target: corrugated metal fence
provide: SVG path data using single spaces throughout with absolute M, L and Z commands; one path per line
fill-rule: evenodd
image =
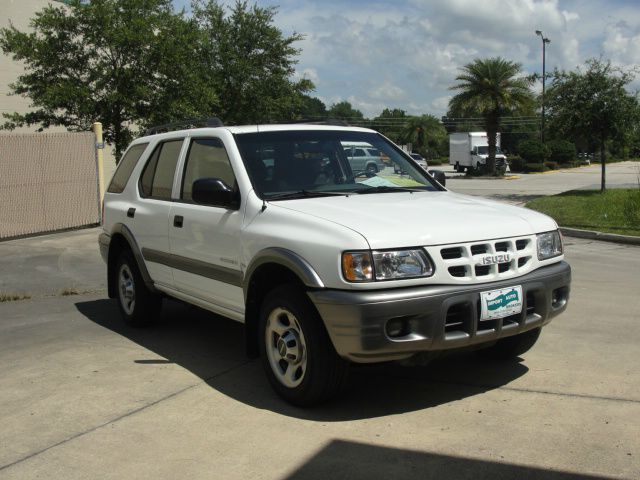
M 92 132 L 75 133 L 0 134 L 0 239 L 90 225 L 99 223 L 100 215 L 95 146 L 95 136 Z

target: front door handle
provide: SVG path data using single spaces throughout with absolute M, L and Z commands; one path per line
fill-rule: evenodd
M 132 207 L 127 210 L 127 217 L 132 218 L 134 218 L 136 209 Z
M 181 228 L 182 228 L 184 219 L 183 216 L 177 215 L 173 217 L 175 218 L 174 219 L 173 223 L 174 227 Z

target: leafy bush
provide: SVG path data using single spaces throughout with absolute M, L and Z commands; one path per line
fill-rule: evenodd
M 476 177 L 484 175 L 486 170 L 485 166 L 479 163 L 478 168 L 471 167 L 467 167 L 466 170 L 466 175 L 472 177 Z
M 513 172 L 524 172 L 525 164 L 524 160 L 519 156 L 509 156 L 508 161 L 510 166 L 510 170 Z
M 577 160 L 573 160 L 573 161 L 562 163 L 558 166 L 561 168 L 574 168 L 579 166 L 579 161 Z
M 545 167 L 544 163 L 529 163 L 525 164 L 525 171 L 535 173 L 539 173 L 545 171 Z
M 557 170 L 558 168 L 558 163 L 555 161 L 545 161 L 544 164 L 545 168 L 551 170 Z
M 536 163 L 542 164 L 549 156 L 549 148 L 539 140 L 523 140 L 518 146 L 518 154 L 524 159 L 527 164 Z
M 428 160 L 428 164 L 429 166 L 436 165 L 440 165 L 443 163 L 442 158 L 433 158 Z M 447 164 L 448 162 L 448 158 L 446 162 Z
M 546 144 L 549 149 L 549 159 L 554 162 L 561 164 L 568 163 L 576 159 L 576 149 L 574 144 L 566 140 L 561 140 L 559 139 L 550 141 Z

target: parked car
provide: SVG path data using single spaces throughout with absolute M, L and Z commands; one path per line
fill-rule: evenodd
M 417 359 L 447 351 L 474 348 L 495 359 L 517 358 L 535 344 L 542 328 L 565 309 L 568 303 L 571 274 L 564 257 L 561 237 L 554 219 L 534 211 L 450 192 L 382 135 L 364 128 L 296 124 L 194 128 L 147 135 L 133 141 L 126 151 L 105 194 L 99 247 L 106 264 L 109 297 L 115 298 L 124 321 L 134 326 L 148 325 L 159 319 L 163 298 L 173 298 L 243 323 L 248 356 L 259 357 L 272 388 L 289 403 L 304 406 L 315 404 L 337 395 L 346 381 L 349 364 Z M 344 144 L 365 141 L 403 171 L 404 175 L 357 176 Z
M 353 171 L 370 177 L 384 170 L 386 166 L 385 165 L 378 150 L 372 147 L 366 147 L 350 145 L 345 145 L 344 150 Z
M 427 161 L 423 156 L 418 153 L 413 152 L 415 153 L 410 153 L 411 158 L 412 158 L 426 171 L 428 171 L 428 165 Z

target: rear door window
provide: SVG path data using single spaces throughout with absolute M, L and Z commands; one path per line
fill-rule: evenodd
M 130 177 L 133 170 L 142 154 L 148 145 L 148 143 L 142 143 L 131 146 L 127 151 L 119 163 L 117 170 L 114 174 L 107 190 L 110 193 L 122 193 Z
M 183 139 L 178 139 L 161 143 L 157 146 L 146 165 L 141 177 L 140 184 L 140 194 L 144 197 L 170 201 L 175 171 L 181 148 L 183 143 Z

